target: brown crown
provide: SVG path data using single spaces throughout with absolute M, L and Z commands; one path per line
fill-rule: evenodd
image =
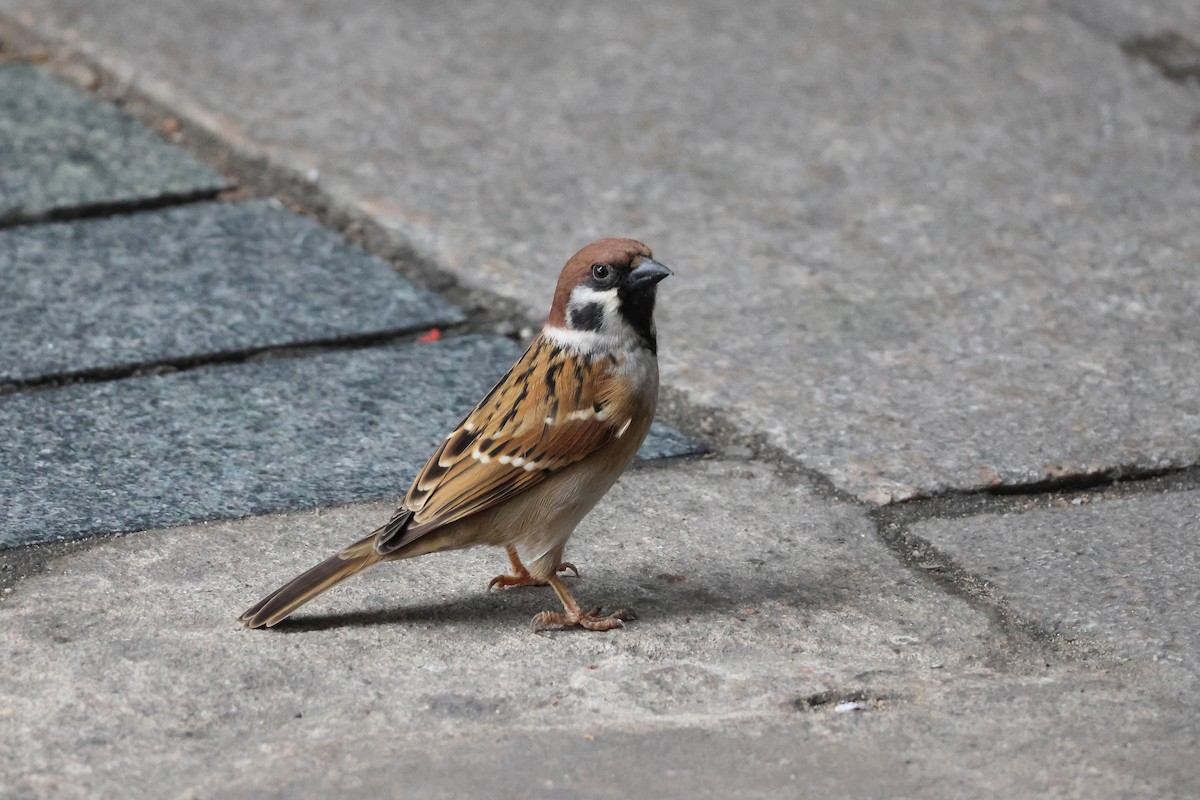
M 633 239 L 619 238 L 606 238 L 594 242 L 577 251 L 567 262 L 560 275 L 548 320 L 549 325 L 565 328 L 567 306 L 572 289 L 589 278 L 592 265 L 601 263 L 616 267 L 635 268 L 642 258 L 652 258 L 652 253 L 646 245 Z

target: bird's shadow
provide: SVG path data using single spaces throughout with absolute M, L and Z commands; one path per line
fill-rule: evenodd
M 682 580 L 672 575 L 640 573 L 633 582 L 612 576 L 567 581 L 580 605 L 587 609 L 603 601 L 602 614 L 621 608 L 631 608 L 640 620 L 696 620 L 724 616 L 775 603 L 809 612 L 835 610 L 861 598 L 848 576 L 822 575 L 799 583 L 775 577 L 758 579 L 709 577 Z M 304 614 L 281 621 L 273 630 L 283 633 L 303 633 L 347 627 L 432 623 L 489 626 L 515 615 L 526 619 L 543 610 L 559 610 L 561 606 L 550 587 L 523 588 L 486 591 L 439 601 L 366 611 L 329 614 Z

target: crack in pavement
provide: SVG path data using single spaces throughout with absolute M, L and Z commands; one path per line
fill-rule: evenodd
M 200 189 L 195 191 L 167 193 L 160 194 L 154 197 L 102 202 L 33 212 L 18 211 L 0 215 L 0 230 L 50 223 L 99 219 L 142 212 L 155 211 L 212 200 L 222 194 L 220 189 Z
M 1200 489 L 1200 464 L 1185 468 L 1156 471 L 1152 474 L 1112 471 L 1122 477 L 1104 476 L 1102 480 L 1062 481 L 1050 488 L 1008 487 L 1006 491 L 967 492 L 876 508 L 871 511 L 880 538 L 908 568 L 948 593 L 961 598 L 988 615 L 997 629 L 1012 641 L 1031 645 L 1046 653 L 1063 653 L 1066 647 L 1071 647 L 1073 659 L 1111 656 L 1108 648 L 1082 638 L 1071 641 L 1045 627 L 1041 622 L 1018 613 L 987 579 L 967 570 L 930 542 L 911 531 L 918 523 L 935 519 L 959 519 L 984 515 L 1013 515 L 1051 508 L 1060 508 L 1133 496 Z
M 1120 42 L 1120 48 L 1128 57 L 1145 60 L 1156 67 L 1167 79 L 1177 83 L 1184 83 L 1191 79 L 1200 83 L 1200 46 L 1175 31 L 1167 30 L 1151 35 L 1137 35 L 1128 37 Z
M 12 394 L 25 394 L 83 383 L 106 383 L 130 378 L 189 371 L 199 368 L 287 358 L 307 357 L 337 351 L 352 351 L 390 344 L 411 344 L 419 342 L 428 333 L 427 329 L 404 329 L 346 336 L 333 339 L 322 339 L 223 351 L 196 355 L 143 361 L 127 365 L 81 370 L 63 373 L 51 373 L 28 379 L 0 382 L 0 397 Z M 468 323 L 452 324 L 437 326 L 442 342 L 481 332 Z
M 1178 31 L 1165 27 L 1152 33 L 1134 32 L 1145 22 L 1130 15 L 1114 15 L 1103 10 L 1091 9 L 1095 17 L 1086 13 L 1072 0 L 1051 0 L 1050 7 L 1066 18 L 1092 32 L 1096 38 L 1109 45 L 1115 43 L 1127 57 L 1148 62 L 1170 81 L 1183 84 L 1190 80 L 1200 81 L 1200 45 Z

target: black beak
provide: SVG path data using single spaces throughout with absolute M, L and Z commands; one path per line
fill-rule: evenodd
M 652 287 L 665 278 L 673 274 L 671 270 L 662 264 L 650 258 L 643 257 L 640 263 L 628 276 L 628 285 L 633 291 L 638 291 Z

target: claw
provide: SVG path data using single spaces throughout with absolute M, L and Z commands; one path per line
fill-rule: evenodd
M 626 609 L 620 609 L 610 614 L 601 616 L 599 606 L 587 612 L 563 612 L 543 611 L 533 617 L 530 624 L 534 632 L 541 632 L 554 627 L 564 628 L 578 627 L 593 631 L 605 631 L 624 627 L 624 622 L 636 619 L 636 614 Z
M 545 586 L 549 584 L 545 581 L 535 579 L 526 572 L 525 574 L 507 575 L 499 575 L 493 578 L 489 583 L 487 589 L 490 590 L 497 585 L 502 588 L 526 586 Z
M 514 549 L 509 554 L 513 569 L 513 574 L 503 574 L 492 578 L 487 587 L 488 591 L 497 586 L 501 588 L 525 586 L 546 586 L 550 582 L 533 578 L 517 556 Z M 581 576 L 578 569 L 573 563 L 563 562 L 558 565 L 556 572 L 560 573 L 570 571 L 577 577 Z
M 577 578 L 580 571 L 571 563 L 561 562 L 554 573 L 544 582 L 551 586 L 562 603 L 564 610 L 560 612 L 544 611 L 534 616 L 531 621 L 533 632 L 539 632 L 554 627 L 577 627 L 594 631 L 604 631 L 624 627 L 624 621 L 637 618 L 630 610 L 621 609 L 607 615 L 601 615 L 601 608 L 598 606 L 585 613 L 571 595 L 567 586 L 557 573 L 571 570 Z M 507 549 L 515 574 L 498 576 L 489 584 L 489 588 L 498 584 L 502 586 L 517 585 L 543 585 L 543 582 L 533 579 L 520 561 L 515 549 L 510 546 Z

